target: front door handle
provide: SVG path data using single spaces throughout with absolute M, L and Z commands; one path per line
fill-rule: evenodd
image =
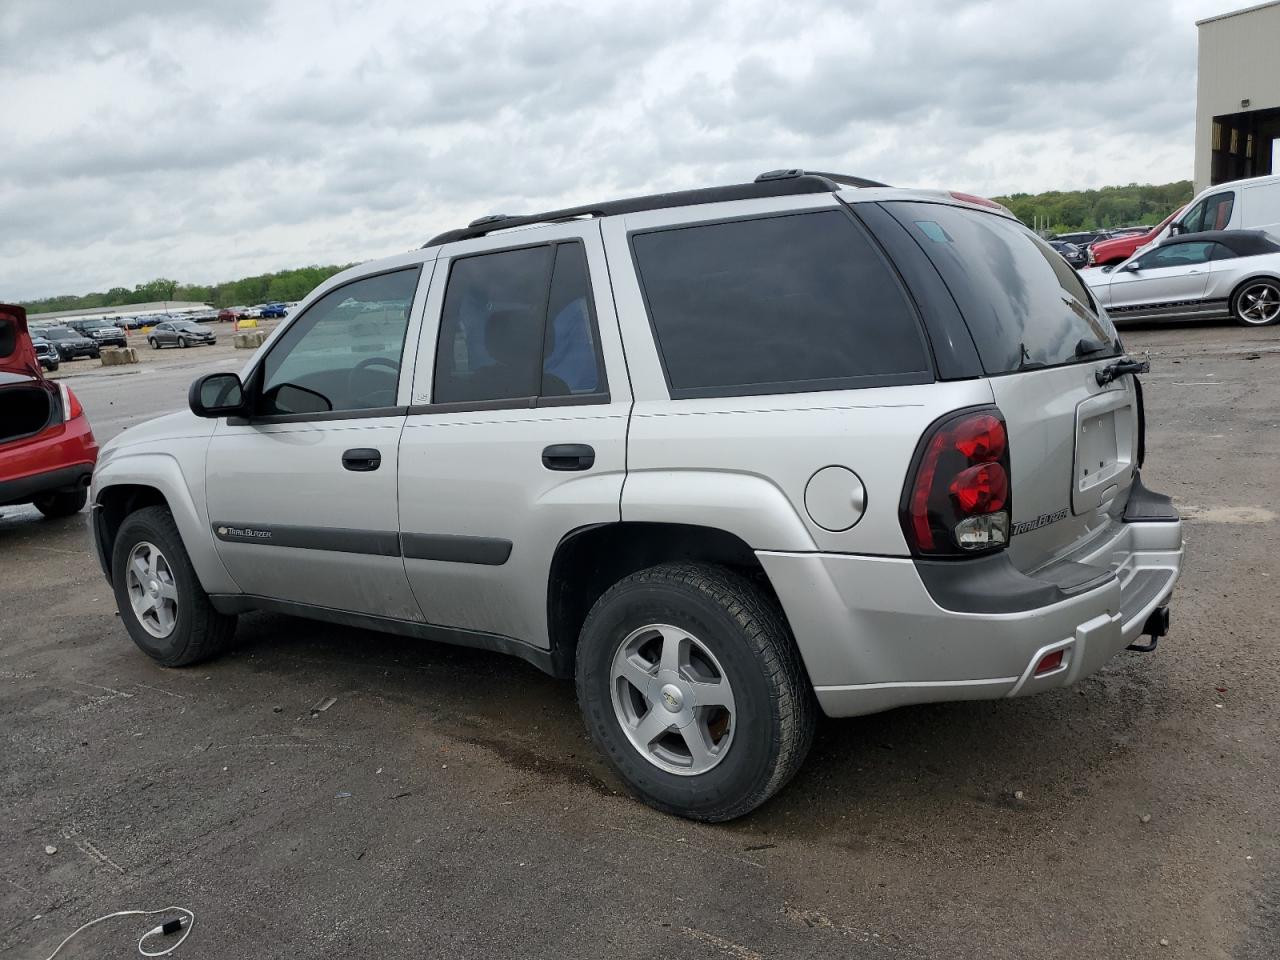
M 542 463 L 548 470 L 563 471 L 580 471 L 589 469 L 594 465 L 595 457 L 595 451 L 591 446 L 584 444 L 556 444 L 545 447 L 542 453 Z
M 342 456 L 342 463 L 345 469 L 357 472 L 367 472 L 377 470 L 381 463 L 381 454 L 379 450 L 374 448 L 354 448 L 344 452 Z

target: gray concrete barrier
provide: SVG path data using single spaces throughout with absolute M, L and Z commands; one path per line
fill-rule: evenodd
M 129 364 L 135 364 L 139 362 L 136 350 L 131 347 L 120 348 L 115 346 L 101 349 L 100 356 L 100 365 L 109 366 Z
M 262 345 L 266 336 L 264 332 L 260 331 L 253 331 L 244 333 L 236 333 L 234 340 L 234 346 L 238 349 L 254 349 Z

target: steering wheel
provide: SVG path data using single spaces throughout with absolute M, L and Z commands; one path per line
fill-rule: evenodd
M 363 394 L 355 395 L 356 376 L 362 371 L 377 366 L 389 367 L 398 380 L 400 365 L 398 361 L 386 357 L 376 356 L 366 358 L 360 361 L 351 369 L 348 380 L 348 394 L 357 407 L 367 409 L 395 405 L 394 386 L 390 390 L 384 389 L 373 390 Z

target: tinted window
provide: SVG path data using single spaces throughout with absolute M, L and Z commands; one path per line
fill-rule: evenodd
M 317 300 L 285 330 L 264 360 L 261 399 L 262 414 L 289 414 L 370 409 L 394 406 L 406 329 L 419 271 L 414 268 L 367 278 L 341 286 Z
M 633 237 L 634 253 L 672 396 L 741 395 L 931 381 L 930 363 L 914 312 L 893 272 L 859 226 L 843 211 L 827 211 L 648 232 Z
M 551 283 L 543 350 L 542 381 L 542 396 L 568 396 L 603 392 L 605 388 L 603 372 L 584 248 L 579 244 L 562 244 L 557 247 Z
M 1071 266 L 1022 224 L 999 215 L 942 204 L 896 202 L 883 205 L 907 228 L 941 273 L 962 311 L 988 374 L 1073 362 L 1077 345 L 1083 338 L 1110 344 L 1117 340 L 1111 322 L 1099 314 L 1092 296 Z
M 1209 262 L 1212 257 L 1215 246 L 1219 246 L 1212 242 L 1187 242 L 1159 247 L 1143 255 L 1138 262 L 1141 269 L 1147 269 L 1167 267 L 1182 267 Z
M 584 250 L 580 243 L 562 243 L 459 258 L 453 262 L 445 295 L 436 359 L 433 398 L 436 403 L 524 400 L 537 396 L 560 397 L 603 393 L 605 386 Z

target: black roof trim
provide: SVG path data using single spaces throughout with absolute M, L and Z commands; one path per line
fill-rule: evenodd
M 495 231 L 536 224 L 564 222 L 576 219 L 602 217 L 684 206 L 782 196 L 837 192 L 847 187 L 887 186 L 876 181 L 844 175 L 811 173 L 796 169 L 773 171 L 761 175 L 756 182 L 671 192 L 599 203 L 534 214 L 509 216 L 497 214 L 479 218 L 466 227 L 441 233 L 424 244 L 424 248 L 487 235 Z

